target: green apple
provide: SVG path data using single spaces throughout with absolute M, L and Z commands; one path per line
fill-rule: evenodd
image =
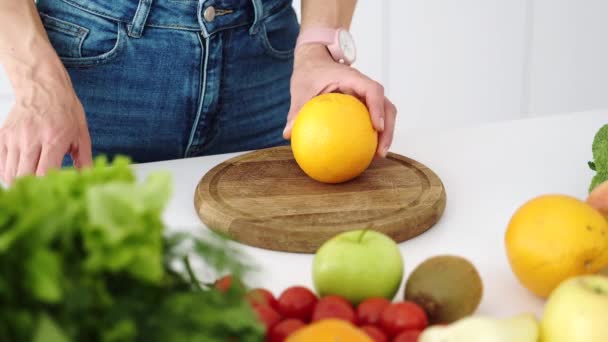
M 608 277 L 597 275 L 584 275 L 571 278 L 561 283 L 550 295 L 546 303 L 541 323 L 541 342 L 575 342 L 608 341 Z
M 370 297 L 383 297 L 391 300 L 399 289 L 403 276 L 403 258 L 395 241 L 383 233 L 371 230 L 356 230 L 339 234 L 328 240 L 318 249 L 313 262 L 313 280 L 316 291 L 320 296 L 331 295 L 339 295 L 356 304 Z
M 516 316 L 504 318 L 495 318 L 488 316 L 468 316 L 445 326 L 434 325 L 424 330 L 417 340 L 420 342 L 486 342 L 490 341 L 495 342 L 538 342 L 539 330 L 538 323 L 535 316 L 529 313 L 525 313 Z

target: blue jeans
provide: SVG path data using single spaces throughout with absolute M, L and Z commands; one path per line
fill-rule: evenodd
M 38 10 L 51 42 L 69 72 L 75 90 L 84 107 L 91 136 L 94 155 L 129 155 L 136 163 L 257 149 L 285 144 L 282 133 L 290 103 L 290 79 L 293 67 L 293 51 L 300 27 L 290 0 L 38 0 Z

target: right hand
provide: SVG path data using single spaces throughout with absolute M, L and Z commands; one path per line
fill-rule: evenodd
M 72 87 L 67 71 L 64 69 L 59 72 L 60 77 L 29 80 L 26 85 L 15 89 L 15 102 L 3 126 L 0 130 L 0 178 L 10 185 L 15 178 L 29 174 L 44 175 L 50 168 L 60 168 L 65 154 L 69 153 L 73 157 L 75 167 L 82 167 L 89 166 L 92 162 L 91 142 L 83 108 Z

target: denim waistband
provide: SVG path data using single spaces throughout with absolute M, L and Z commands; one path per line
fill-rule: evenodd
M 45 2 L 60 1 L 97 15 L 113 20 L 125 23 L 134 36 L 140 35 L 144 26 L 202 31 L 204 35 L 210 35 L 221 30 L 250 24 L 252 33 L 257 32 L 256 23 L 286 6 L 291 6 L 292 0 L 117 0 L 113 1 L 101 0 L 46 0 Z M 205 11 L 209 12 L 210 6 L 214 15 L 205 17 Z

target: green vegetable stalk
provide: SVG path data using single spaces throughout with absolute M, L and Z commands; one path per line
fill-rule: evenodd
M 190 257 L 202 259 L 214 269 L 228 271 L 238 278 L 245 271 L 237 252 L 222 239 L 202 240 L 183 234 L 165 235 L 161 213 L 170 195 L 170 177 L 163 173 L 152 174 L 144 183 L 137 183 L 127 159 L 117 159 L 110 165 L 104 158 L 97 159 L 94 167 L 80 171 L 69 169 L 53 172 L 42 178 L 26 177 L 19 180 L 8 190 L 0 190 L 0 341 L 36 341 L 55 342 L 88 341 L 224 341 L 232 339 L 243 341 L 262 341 L 263 328 L 256 320 L 253 312 L 245 301 L 242 287 L 234 286 L 226 294 L 202 285 L 190 268 Z M 176 272 L 176 267 L 185 271 Z
M 594 160 L 589 162 L 589 167 L 596 172 L 590 184 L 589 192 L 591 192 L 595 187 L 603 182 L 608 180 L 608 123 L 599 129 L 594 138 L 592 146 L 592 151 Z

